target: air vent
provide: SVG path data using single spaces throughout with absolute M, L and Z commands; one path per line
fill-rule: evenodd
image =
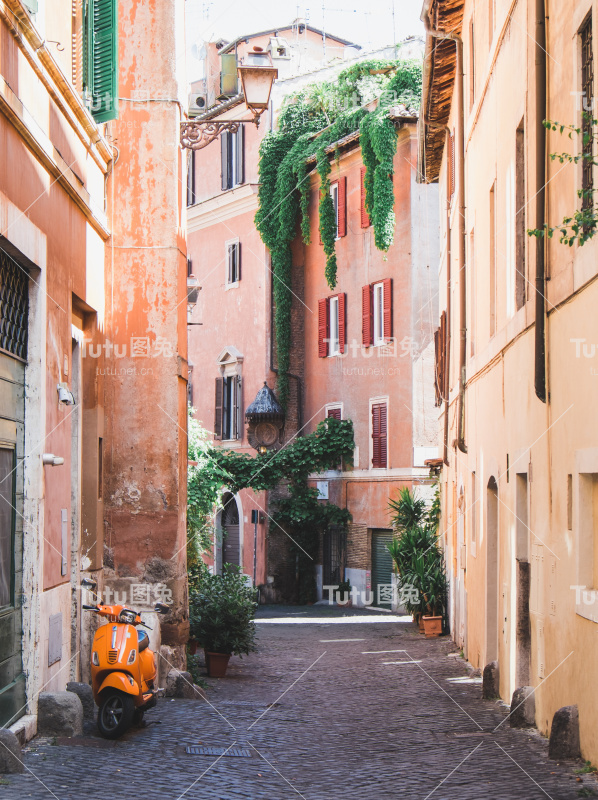
M 118 658 L 118 650 L 110 650 L 108 654 L 108 663 L 113 664 L 117 662 Z

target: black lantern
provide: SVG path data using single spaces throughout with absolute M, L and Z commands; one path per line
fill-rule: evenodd
M 245 416 L 248 427 L 248 440 L 252 447 L 263 455 L 269 450 L 277 450 L 282 442 L 282 433 L 284 426 L 284 412 L 273 392 L 265 381 L 263 386 L 258 392 L 255 399 L 246 410 Z

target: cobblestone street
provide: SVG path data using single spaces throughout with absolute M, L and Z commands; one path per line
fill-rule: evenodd
M 259 613 L 259 652 L 248 658 L 232 660 L 226 680 L 210 680 L 209 703 L 163 699 L 146 717 L 147 727 L 133 730 L 117 743 L 105 742 L 90 725 L 84 738 L 65 744 L 36 739 L 25 749 L 26 774 L 1 781 L 0 799 L 129 800 L 136 798 L 221 798 L 244 798 L 326 800 L 334 798 L 401 798 L 466 800 L 519 798 L 563 800 L 593 795 L 594 778 L 584 775 L 580 783 L 574 771 L 580 764 L 557 764 L 547 759 L 547 744 L 538 734 L 510 729 L 503 706 L 481 700 L 480 678 L 471 678 L 449 639 L 425 640 L 411 623 L 368 611 L 342 611 L 325 607 L 266 608 Z M 205 755 L 187 754 L 187 746 L 222 749 Z

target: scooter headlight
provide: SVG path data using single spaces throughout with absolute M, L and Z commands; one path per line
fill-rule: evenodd
M 137 616 L 135 612 L 128 609 L 123 609 L 119 616 L 119 620 L 124 623 L 130 624 L 134 624 Z
M 95 666 L 99 666 L 99 656 L 97 652 L 93 650 L 92 655 L 92 664 Z
M 136 659 L 137 653 L 136 649 L 132 649 L 129 654 L 127 662 L 127 664 L 132 664 L 134 663 Z

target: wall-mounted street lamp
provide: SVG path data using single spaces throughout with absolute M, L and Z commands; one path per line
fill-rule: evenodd
M 181 146 L 188 149 L 197 150 L 204 148 L 217 138 L 222 131 L 236 132 L 240 125 L 252 122 L 258 127 L 261 116 L 268 106 L 273 82 L 278 76 L 278 70 L 272 64 L 270 55 L 257 45 L 246 57 L 246 62 L 239 65 L 237 70 L 241 83 L 246 106 L 253 114 L 253 120 L 215 120 L 210 118 L 200 117 L 181 123 Z M 212 114 L 218 109 L 213 109 L 208 113 Z

